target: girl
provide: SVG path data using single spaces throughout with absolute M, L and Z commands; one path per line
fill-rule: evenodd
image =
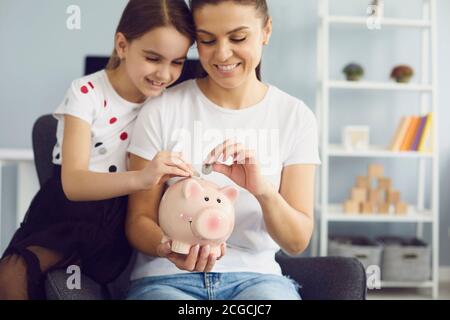
M 181 151 L 198 172 L 203 164 L 212 165 L 214 173 L 205 177 L 219 185 L 236 184 L 240 190 L 239 197 L 235 204 L 236 218 L 234 231 L 227 243 L 227 253 L 218 261 L 208 247 L 193 246 L 187 256 L 171 252 L 169 243 L 160 243 L 164 235 L 157 223 L 157 210 L 162 192 L 161 184 L 130 196 L 126 228 L 126 233 L 131 245 L 139 251 L 132 275 L 132 283 L 128 295 L 128 299 L 299 299 L 298 284 L 283 276 L 274 255 L 281 248 L 289 254 L 299 254 L 308 246 L 313 230 L 313 214 L 315 165 L 319 164 L 316 120 L 313 114 L 303 102 L 262 81 L 259 72 L 263 46 L 268 44 L 272 26 L 265 0 L 190 0 L 191 8 L 194 17 L 200 61 L 207 74 L 204 78 L 185 82 L 148 103 L 139 115 L 129 149 L 132 154 L 130 164 L 133 170 L 144 168 L 156 153 L 162 150 Z
M 174 176 L 191 176 L 192 170 L 177 153 L 162 152 L 155 155 L 154 160 L 139 170 L 127 171 L 126 151 L 134 122 L 143 103 L 159 95 L 180 76 L 189 47 L 193 44 L 195 33 L 189 8 L 183 0 L 130 0 L 122 15 L 115 37 L 115 49 L 106 69 L 73 82 L 63 102 L 53 114 L 58 119 L 57 140 L 53 153 L 53 162 L 58 165 L 54 177 L 43 186 L 33 200 L 27 214 L 27 218 L 13 237 L 0 262 L 0 299 L 45 299 L 43 288 L 44 274 L 50 270 L 78 263 L 82 272 L 101 284 L 109 283 L 118 276 L 129 261 L 131 251 L 124 233 L 124 223 L 128 194 L 149 189 Z

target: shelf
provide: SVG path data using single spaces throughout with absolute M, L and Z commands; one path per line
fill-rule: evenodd
M 404 91 L 431 92 L 432 90 L 432 85 L 414 84 L 408 83 L 406 84 L 390 82 L 380 82 L 358 81 L 350 81 L 338 80 L 328 81 L 329 88 L 334 89 L 348 89 L 373 90 Z
M 0 161 L 32 161 L 34 157 L 33 155 L 33 151 L 30 149 L 0 149 Z
M 408 214 L 404 215 L 395 215 L 392 210 L 389 214 L 381 214 L 377 213 L 367 214 L 347 214 L 343 212 L 342 208 L 342 204 L 329 204 L 327 212 L 323 216 L 326 220 L 330 221 L 361 222 L 397 222 L 401 223 L 420 222 L 433 222 L 433 216 L 429 210 L 418 211 L 413 207 L 409 206 Z
M 386 18 L 386 17 L 379 20 L 381 29 L 383 27 L 401 27 L 424 28 L 431 28 L 431 22 L 426 20 L 412 19 L 408 19 Z M 368 17 L 346 16 L 328 16 L 327 20 L 331 24 L 356 25 L 363 26 L 367 27 L 368 23 Z
M 388 150 L 385 146 L 369 146 L 369 150 L 359 151 L 353 151 L 347 150 L 344 146 L 335 144 L 330 144 L 328 147 L 328 152 L 329 156 L 334 157 L 368 157 L 391 158 L 432 158 L 434 154 L 430 153 L 425 153 L 413 151 L 401 152 L 396 152 Z
M 433 287 L 433 282 L 431 281 L 381 281 L 381 289 L 388 288 L 424 288 Z

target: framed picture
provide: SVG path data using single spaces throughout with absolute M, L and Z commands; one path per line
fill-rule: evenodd
M 343 130 L 342 138 L 344 147 L 348 151 L 363 151 L 368 149 L 369 145 L 369 138 L 370 130 L 368 126 L 346 126 Z

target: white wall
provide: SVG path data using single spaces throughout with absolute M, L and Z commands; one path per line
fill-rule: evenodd
M 31 148 L 31 130 L 34 120 L 42 114 L 52 112 L 62 98 L 71 81 L 82 75 L 84 57 L 88 54 L 107 55 L 111 52 L 115 27 L 127 0 L 57 0 L 0 0 L 0 117 L 0 148 Z M 265 53 L 263 63 L 263 76 L 265 80 L 302 99 L 314 110 L 315 106 L 316 62 L 317 0 L 268 0 L 274 22 L 274 33 Z M 385 80 L 392 66 L 398 63 L 407 63 L 419 69 L 420 56 L 418 31 L 385 29 L 375 32 L 340 27 L 333 31 L 331 75 L 337 78 L 342 77 L 340 70 L 346 62 L 357 61 L 365 66 L 368 79 Z M 330 132 L 332 141 L 340 141 L 340 131 L 343 125 L 349 123 L 370 125 L 372 129 L 372 142 L 387 144 L 400 116 L 405 113 L 418 112 L 417 95 L 410 93 L 403 94 L 353 93 L 338 92 L 333 94 L 332 117 Z M 450 175 L 449 161 L 450 147 L 448 124 L 450 99 L 449 87 L 450 81 L 450 18 L 450 0 L 438 0 L 439 28 L 439 62 L 440 100 L 441 184 L 441 264 L 450 265 L 450 246 L 447 234 L 450 223 L 450 200 L 446 193 Z M 333 159 L 331 181 L 334 186 L 330 193 L 330 200 L 341 201 L 345 198 L 355 176 L 364 172 L 369 161 L 363 160 L 353 163 Z M 415 181 L 412 177 L 417 165 L 415 161 L 385 161 L 387 174 L 391 176 L 407 201 L 413 202 L 416 194 Z M 343 232 L 358 230 L 370 235 L 388 232 L 408 233 L 413 230 L 412 226 L 374 225 L 332 226 L 332 230 Z M 387 1 L 386 15 L 420 18 L 420 0 Z M 364 12 L 369 0 L 332 0 L 332 12 L 343 14 L 358 14 Z M 4 185 L 6 199 L 2 211 L 6 214 L 14 211 L 14 172 L 7 169 Z M 66 27 L 67 7 L 74 4 L 81 8 L 81 30 L 70 31 Z

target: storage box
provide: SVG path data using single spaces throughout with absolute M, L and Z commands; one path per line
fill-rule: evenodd
M 428 281 L 431 277 L 431 248 L 422 240 L 415 238 L 385 237 L 379 237 L 376 240 L 383 245 L 383 250 L 381 266 L 381 277 L 383 281 Z
M 365 237 L 343 236 L 332 236 L 329 240 L 329 248 L 328 252 L 330 256 L 337 256 L 352 257 L 357 258 L 363 265 L 366 270 L 369 266 L 375 265 L 380 267 L 382 249 L 381 245 L 374 241 L 370 239 Z

